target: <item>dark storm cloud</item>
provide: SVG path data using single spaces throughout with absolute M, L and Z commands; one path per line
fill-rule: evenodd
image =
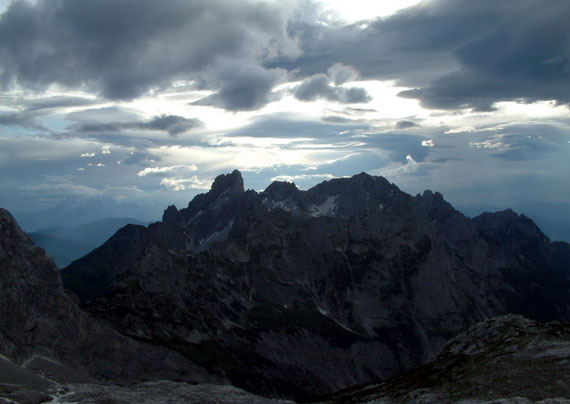
M 19 112 L 21 113 L 0 114 L 0 126 L 19 126 L 27 129 L 42 130 L 48 130 L 42 123 L 37 120 L 35 115 L 24 112 Z
M 293 90 L 293 94 L 298 100 L 305 101 L 313 101 L 320 98 L 347 104 L 352 103 L 364 103 L 369 102 L 371 98 L 364 88 L 355 87 L 347 88 L 341 87 L 337 85 L 331 85 L 331 78 L 324 74 L 317 74 L 307 79 L 300 85 Z M 349 78 L 345 76 L 340 78 L 335 74 L 332 79 L 333 84 L 341 84 Z
M 449 18 L 439 24 L 447 27 L 459 23 L 479 27 L 475 33 L 469 28 L 459 28 L 448 39 L 442 38 L 441 45 L 447 47 L 460 66 L 458 70 L 438 77 L 426 85 L 414 90 L 406 91 L 401 95 L 420 99 L 426 107 L 450 109 L 466 107 L 484 111 L 492 110 L 495 102 L 507 100 L 522 100 L 529 102 L 554 99 L 561 103 L 570 103 L 570 26 L 567 22 L 570 17 L 570 4 L 566 1 L 518 1 L 512 0 L 499 2 L 486 0 L 466 4 L 464 9 L 456 3 L 467 3 L 463 1 L 437 1 L 433 8 Z M 423 16 L 418 19 L 425 21 L 428 16 Z
M 178 135 L 203 126 L 203 122 L 198 119 L 190 119 L 173 115 L 164 115 L 153 118 L 152 120 L 137 124 L 140 129 L 164 131 L 171 135 Z
M 190 119 L 179 116 L 171 115 L 161 115 L 147 121 L 135 121 L 107 123 L 87 123 L 74 125 L 70 128 L 72 132 L 81 133 L 106 133 L 121 132 L 127 130 L 139 130 L 158 131 L 167 133 L 173 136 L 185 133 L 203 126 L 203 122 L 198 119 Z
M 300 43 L 305 55 L 293 62 L 284 60 L 271 65 L 299 69 L 298 76 L 307 77 L 326 70 L 328 65 L 339 62 L 348 63 L 358 70 L 362 78 L 396 79 L 399 84 L 414 88 L 400 93 L 403 97 L 419 98 L 425 107 L 446 109 L 471 108 L 482 111 L 491 111 L 495 102 L 510 100 L 528 102 L 539 100 L 555 100 L 564 105 L 570 101 L 570 2 L 563 0 L 504 0 L 499 2 L 492 0 L 435 0 L 424 2 L 390 17 L 373 21 L 365 29 L 359 24 L 346 27 L 299 24 L 296 29 L 301 33 Z
M 250 72 L 249 84 L 257 77 L 264 83 L 249 93 L 239 94 L 234 81 L 237 77 L 227 77 L 215 68 L 220 62 L 236 66 L 265 62 L 277 57 L 288 57 L 297 53 L 294 41 L 287 36 L 286 11 L 277 4 L 258 2 L 234 2 L 229 0 L 201 1 L 165 0 L 158 5 L 154 0 L 39 0 L 35 5 L 21 0 L 13 2 L 0 18 L 0 83 L 5 87 L 15 82 L 30 88 L 40 90 L 52 84 L 74 87 L 86 86 L 111 99 L 132 99 L 148 91 L 178 79 L 203 80 L 211 85 L 210 89 L 218 92 L 219 104 L 229 106 L 232 110 L 250 109 L 263 103 L 274 82 L 263 76 L 276 73 L 258 65 L 257 71 Z
M 254 110 L 259 108 L 268 103 L 272 97 L 271 91 L 273 87 L 281 81 L 285 76 L 284 72 L 278 69 L 268 70 L 256 65 L 247 67 L 234 65 L 223 68 L 219 76 L 224 78 L 218 85 L 219 91 L 212 95 L 199 100 L 192 103 L 192 105 L 213 106 L 219 107 L 230 111 L 245 110 Z
M 395 126 L 397 130 L 398 129 L 406 129 L 420 126 L 416 123 L 408 120 L 400 120 L 402 121 L 398 121 Z

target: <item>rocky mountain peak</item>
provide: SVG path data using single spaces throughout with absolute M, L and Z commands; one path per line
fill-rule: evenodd
M 442 194 L 438 192 L 434 192 L 430 190 L 425 190 L 422 195 L 422 197 L 425 201 L 430 203 L 437 202 L 441 202 L 444 200 Z
M 234 170 L 231 174 L 224 174 L 217 176 L 212 185 L 210 192 L 217 196 L 227 192 L 231 194 L 240 194 L 244 192 L 244 184 L 243 179 L 241 174 L 238 170 Z
M 209 208 L 221 197 L 230 197 L 242 195 L 245 192 L 243 179 L 241 174 L 238 170 L 234 170 L 231 174 L 222 174 L 216 177 L 210 189 L 207 193 L 197 195 L 188 203 L 188 209 L 182 209 L 181 213 L 185 220 L 189 220 L 194 217 L 198 213 Z
M 162 221 L 164 222 L 168 222 L 176 220 L 178 216 L 179 211 L 175 205 L 169 205 L 167 209 L 164 212 L 162 217 Z
M 11 237 L 17 234 L 22 237 L 25 237 L 24 232 L 20 235 L 18 234 L 19 228 L 15 220 L 12 216 L 6 209 L 0 208 L 0 231 L 3 236 L 10 235 Z M 9 233 L 17 233 L 15 234 L 7 234 Z M 3 237 L 4 241 L 5 237 Z
M 282 200 L 287 198 L 293 195 L 299 191 L 297 187 L 294 182 L 278 181 L 274 181 L 263 191 L 263 195 L 265 195 L 275 200 Z

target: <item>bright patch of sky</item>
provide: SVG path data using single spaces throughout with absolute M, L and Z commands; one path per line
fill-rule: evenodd
M 378 17 L 385 17 L 393 14 L 400 10 L 415 5 L 422 0 L 380 0 L 376 1 L 364 0 L 327 0 L 322 2 L 324 5 L 323 13 L 329 22 L 340 21 L 347 23 L 353 23 L 359 21 L 372 19 Z

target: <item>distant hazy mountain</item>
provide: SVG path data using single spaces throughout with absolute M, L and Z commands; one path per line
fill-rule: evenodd
M 525 215 L 532 219 L 551 240 L 570 242 L 570 204 L 562 203 L 534 202 L 512 207 L 516 211 Z M 461 212 L 470 217 L 475 217 L 484 212 L 494 212 L 510 208 L 506 206 L 478 205 L 459 206 L 458 208 Z
M 108 218 L 70 228 L 64 228 L 60 227 L 40 229 L 37 231 L 28 233 L 35 243 L 46 250 L 60 268 L 68 265 L 73 261 L 81 257 L 94 249 L 103 243 L 109 238 L 118 230 L 128 224 L 146 225 L 150 222 L 145 222 L 132 218 Z
M 21 228 L 28 232 L 42 232 L 42 229 L 49 229 L 62 227 L 67 228 L 72 228 L 111 217 L 117 218 L 130 217 L 135 217 L 141 220 L 150 222 L 159 218 L 163 207 L 157 208 L 153 206 L 142 206 L 132 203 L 119 203 L 110 198 L 70 198 L 61 202 L 55 207 L 39 211 L 25 212 L 12 212 Z

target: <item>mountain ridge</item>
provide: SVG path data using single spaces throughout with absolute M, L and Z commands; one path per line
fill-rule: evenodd
M 208 372 L 255 393 L 293 398 L 332 392 L 351 385 L 392 377 L 426 362 L 451 337 L 480 320 L 513 312 L 544 321 L 570 319 L 568 265 L 566 259 L 570 245 L 551 243 L 529 219 L 508 211 L 485 215 L 471 220 L 456 210 L 437 192 L 428 191 L 411 197 L 385 179 L 364 174 L 326 181 L 304 192 L 292 184 L 273 183 L 260 193 L 245 189 L 239 171 L 217 177 L 210 191 L 196 196 L 185 208 L 167 207 L 162 221 L 145 226 L 128 226 L 120 230 L 105 244 L 63 270 L 64 281 L 79 297 L 89 314 L 107 320 L 121 333 L 176 350 Z

